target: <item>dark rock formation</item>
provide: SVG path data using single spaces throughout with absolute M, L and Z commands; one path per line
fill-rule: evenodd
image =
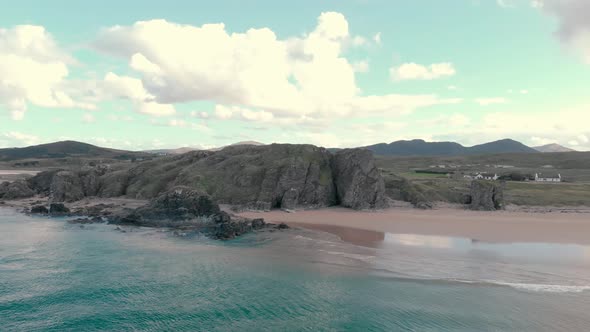
M 58 216 L 67 215 L 70 213 L 70 209 L 66 207 L 63 203 L 51 203 L 49 209 L 49 214 L 53 216 Z
M 191 221 L 208 218 L 212 218 L 220 213 L 220 207 L 205 193 L 185 187 L 176 187 L 158 196 L 145 206 L 137 209 L 132 214 L 138 218 L 140 223 L 161 222 L 178 222 Z
M 185 187 L 175 187 L 152 200 L 147 205 L 134 210 L 128 214 L 111 219 L 111 223 L 126 224 L 140 226 L 171 227 L 196 230 L 212 238 L 222 240 L 228 240 L 250 232 L 273 226 L 265 223 L 263 219 L 249 219 L 233 216 L 220 210 L 218 205 L 205 193 Z
M 145 206 L 141 207 L 126 215 L 113 220 L 114 223 L 161 227 L 177 227 L 197 230 L 214 239 L 227 240 L 253 231 L 262 229 L 267 226 L 263 219 L 250 219 L 233 216 L 220 210 L 219 206 L 205 193 L 185 187 L 176 187 L 160 195 Z
M 18 180 L 13 182 L 6 182 L 0 183 L 0 199 L 4 199 L 6 200 L 26 198 L 34 196 L 35 192 L 31 189 L 26 181 L 22 180 Z
M 86 217 L 84 218 L 79 218 L 71 220 L 68 220 L 68 223 L 77 224 L 87 224 L 104 223 L 105 221 L 103 218 L 99 217 L 92 217 L 90 218 Z
M 471 200 L 469 208 L 473 210 L 491 211 L 504 209 L 504 201 L 503 194 L 504 184 L 503 182 L 499 183 L 490 181 L 474 180 L 471 184 L 471 188 L 470 192 Z
M 205 228 L 205 234 L 212 238 L 222 240 L 228 240 L 254 231 L 264 229 L 267 225 L 263 219 L 250 219 L 235 217 L 227 221 L 223 222 L 216 222 Z
M 27 179 L 28 185 L 38 194 L 45 196 L 49 196 L 50 194 L 51 183 L 52 183 L 54 176 L 62 170 L 51 170 L 45 171 L 39 173 L 33 177 Z
M 365 209 L 382 208 L 386 206 L 385 193 L 385 186 L 379 170 L 376 166 L 371 151 L 360 149 L 345 149 L 335 153 L 332 160 L 332 169 L 339 202 L 343 206 L 355 209 Z
M 333 155 L 325 149 L 309 145 L 274 144 L 267 146 L 231 146 L 217 152 L 199 151 L 147 161 L 129 166 L 120 166 L 115 170 L 105 166 L 83 167 L 79 169 L 44 172 L 31 179 L 29 183 L 36 193 L 47 193 L 53 202 L 70 202 L 93 196 L 104 197 L 126 196 L 130 198 L 151 199 L 177 186 L 186 186 L 209 195 L 217 202 L 240 206 L 246 209 L 267 210 L 274 208 L 293 209 L 332 206 L 339 202 L 344 206 L 357 209 L 378 208 L 385 206 L 383 181 L 370 152 L 358 149 L 344 150 Z
M 70 171 L 60 171 L 54 175 L 50 184 L 50 200 L 54 202 L 73 202 L 81 199 L 85 197 L 81 178 L 76 172 Z
M 49 210 L 45 206 L 41 205 L 35 205 L 37 206 L 33 206 L 30 211 L 31 214 L 49 214 Z

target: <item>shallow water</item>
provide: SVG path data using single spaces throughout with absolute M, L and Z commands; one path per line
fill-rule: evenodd
M 177 331 L 436 331 L 583 331 L 590 323 L 587 313 L 590 308 L 590 252 L 589 247 L 551 244 L 492 244 L 457 238 L 386 234 L 372 246 L 359 246 L 344 242 L 332 234 L 302 230 L 256 234 L 225 243 L 212 241 L 195 235 L 179 236 L 169 231 L 144 228 L 124 228 L 124 233 L 109 225 L 82 226 L 69 224 L 64 220 L 27 217 L 6 209 L 0 209 L 0 331 L 86 331 L 90 330 Z

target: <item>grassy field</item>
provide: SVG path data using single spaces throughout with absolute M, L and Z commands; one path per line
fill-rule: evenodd
M 469 193 L 470 181 L 459 178 L 451 179 L 444 175 L 436 174 L 416 173 L 415 170 L 422 170 L 431 169 L 470 174 L 481 172 L 495 173 L 499 175 L 504 175 L 513 172 L 524 174 L 547 173 L 561 174 L 565 183 L 547 184 L 531 182 L 508 182 L 505 191 L 505 200 L 510 204 L 536 206 L 590 206 L 590 152 L 572 152 L 571 153 L 517 154 L 449 157 L 391 157 L 377 156 L 377 164 L 386 179 L 392 179 L 396 177 L 404 178 L 429 201 L 441 201 L 459 203 L 464 195 Z M 431 166 L 444 166 L 444 169 Z

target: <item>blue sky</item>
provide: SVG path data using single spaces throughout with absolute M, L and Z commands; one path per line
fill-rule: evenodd
M 0 147 L 21 146 L 66 139 L 73 139 L 116 148 L 141 149 L 187 146 L 210 147 L 241 141 L 308 143 L 333 147 L 358 146 L 401 139 L 452 140 L 468 145 L 510 137 L 534 146 L 554 142 L 581 150 L 590 150 L 590 18 L 582 13 L 590 11 L 587 0 L 451 0 L 445 1 L 339 0 L 285 2 L 273 1 L 218 1 L 208 5 L 195 1 L 106 1 L 91 3 L 70 0 L 44 1 L 22 0 L 3 7 L 0 17 Z

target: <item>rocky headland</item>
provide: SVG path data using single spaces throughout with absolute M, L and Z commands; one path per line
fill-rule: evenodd
M 268 225 L 262 220 L 249 220 L 220 210 L 219 204 L 229 204 L 237 211 L 283 209 L 287 210 L 317 208 L 339 205 L 354 209 L 378 209 L 386 207 L 385 186 L 379 170 L 376 166 L 371 152 L 359 149 L 348 149 L 332 153 L 323 148 L 307 145 L 273 144 L 266 146 L 231 146 L 219 151 L 195 151 L 179 155 L 159 158 L 124 167 L 114 167 L 103 165 L 45 171 L 31 178 L 0 185 L 0 200 L 8 200 L 35 197 L 46 201 L 45 205 L 35 204 L 28 210 L 33 213 L 52 215 L 83 215 L 96 221 L 105 220 L 111 223 L 161 227 L 190 227 L 199 229 L 213 238 L 228 239 L 254 230 L 279 226 Z M 80 206 L 79 202 L 92 197 L 105 198 L 122 198 L 148 201 L 146 205 L 133 209 L 124 209 L 114 212 L 112 207 L 97 205 Z M 77 202 L 75 210 L 67 207 Z

